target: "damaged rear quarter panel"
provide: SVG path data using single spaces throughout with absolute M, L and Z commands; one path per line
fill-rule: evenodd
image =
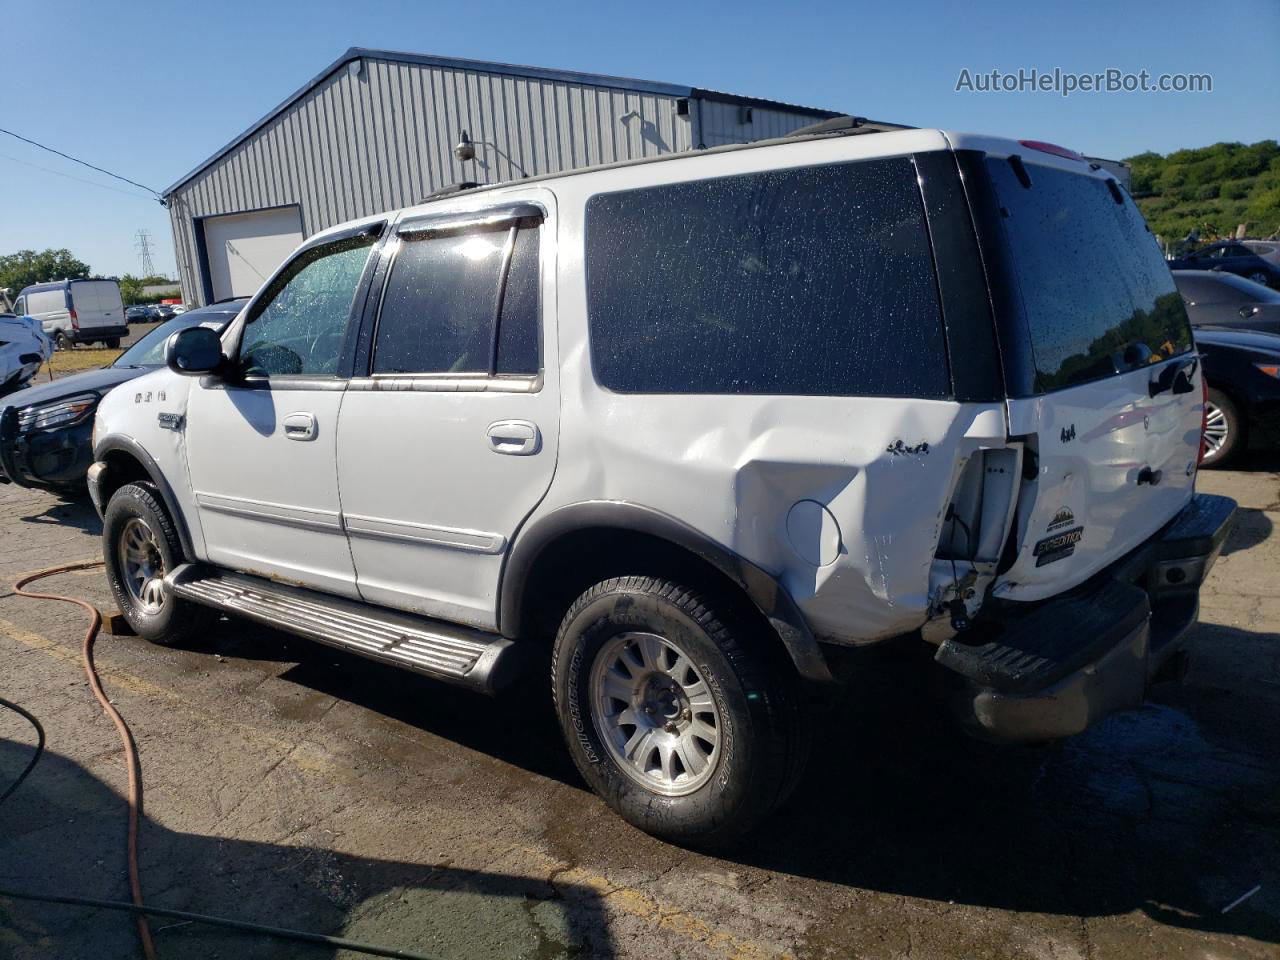
M 949 493 L 960 462 L 981 447 L 1004 441 L 1004 419 L 999 406 L 903 399 L 766 396 L 626 395 L 607 392 L 591 382 L 586 363 L 569 363 L 567 373 L 562 454 L 553 486 L 539 512 L 579 501 L 600 499 L 637 502 L 675 517 L 778 578 L 799 605 L 817 636 L 842 643 L 870 642 L 919 627 L 928 615 L 931 566 Z M 792 506 L 808 499 L 823 505 L 840 527 L 834 560 L 821 566 L 811 558 L 824 556 L 823 544 L 808 542 L 831 531 L 787 524 Z

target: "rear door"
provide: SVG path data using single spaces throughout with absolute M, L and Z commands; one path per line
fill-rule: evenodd
M 555 343 L 544 317 L 553 315 L 554 206 L 549 191 L 532 191 L 517 202 L 507 195 L 503 206 L 462 215 L 403 221 L 384 249 L 388 273 L 373 322 L 366 376 L 352 379 L 343 403 L 337 431 L 338 485 L 360 595 L 368 601 L 491 629 L 496 625 L 497 587 L 506 550 L 518 528 L 548 490 L 556 464 L 559 410 Z
M 75 316 L 78 327 L 82 332 L 104 327 L 118 327 L 124 325 L 123 308 L 119 287 L 115 281 L 97 280 L 72 281 L 69 287 L 68 299 L 70 308 L 75 311 Z
M 1036 163 L 1030 155 L 1023 164 L 989 156 L 984 163 L 998 203 L 1009 273 L 1009 307 L 1020 315 L 1028 382 L 1020 389 L 1014 376 L 1008 403 L 1011 434 L 1027 438 L 1030 466 L 1019 503 L 1017 555 L 997 586 L 998 595 L 1030 601 L 1069 589 L 1138 546 L 1172 518 L 1192 495 L 1200 440 L 1202 383 L 1185 308 L 1155 241 L 1128 194 L 1070 161 Z

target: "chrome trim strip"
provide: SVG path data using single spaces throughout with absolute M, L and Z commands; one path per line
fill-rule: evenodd
M 333 511 L 327 511 L 212 494 L 197 491 L 195 495 L 199 507 L 218 513 L 329 533 L 343 533 L 344 529 L 341 515 Z
M 348 535 L 377 539 L 385 539 L 437 546 L 484 554 L 497 554 L 503 551 L 507 539 L 500 534 L 482 531 L 443 527 L 349 514 L 345 514 L 343 518 Z
M 490 378 L 482 373 L 471 377 L 447 374 L 377 374 L 370 377 L 355 378 L 347 382 L 347 389 L 353 391 L 429 392 L 538 393 L 542 386 L 542 376 L 519 376 Z

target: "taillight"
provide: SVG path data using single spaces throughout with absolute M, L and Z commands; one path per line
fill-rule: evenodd
M 1078 152 L 1062 146 L 1037 140 L 1019 140 L 1018 142 L 1024 147 L 1064 158 L 1084 162 L 1084 157 Z
M 1199 453 L 1197 463 L 1197 467 L 1202 463 L 1206 453 L 1207 416 L 1208 402 L 1208 392 L 1207 379 L 1202 373 L 1202 420 Z
M 73 309 L 69 310 L 69 315 L 72 327 L 76 330 L 79 330 L 79 326 L 77 312 Z

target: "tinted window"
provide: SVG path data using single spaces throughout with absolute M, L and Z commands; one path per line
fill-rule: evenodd
M 505 250 L 510 234 L 510 225 L 486 230 L 473 230 L 461 233 L 410 235 L 402 240 L 382 299 L 375 343 L 374 373 L 489 373 Z M 498 373 L 536 373 L 538 369 L 537 227 L 521 227 L 516 236 L 498 329 Z
M 1191 350 L 1191 335 L 1185 307 L 1159 249 L 1132 201 L 1122 194 L 1119 204 L 1103 180 L 1030 164 L 1031 188 L 1021 186 L 1007 160 L 986 161 L 1001 204 L 1030 335 L 1039 391 L 1051 390 L 1125 372 Z
M 264 306 L 256 307 L 253 315 L 248 318 L 241 341 L 240 362 L 243 373 L 265 375 L 329 375 L 336 374 L 355 295 L 375 237 L 363 235 L 302 253 L 275 282 Z
M 591 349 L 596 378 L 607 388 L 628 392 L 944 396 L 950 389 L 933 268 L 915 170 L 907 158 L 769 172 L 593 196 L 587 206 L 586 255 Z

